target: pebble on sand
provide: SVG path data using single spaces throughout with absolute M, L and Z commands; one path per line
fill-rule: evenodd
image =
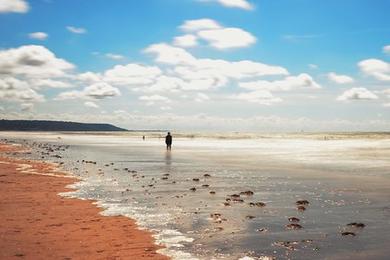
M 344 236 L 355 236 L 357 235 L 353 232 L 342 232 L 341 235 Z
M 259 207 L 265 207 L 266 205 L 266 203 L 262 202 L 257 202 L 253 203 L 255 202 L 251 202 L 248 204 L 252 207 L 256 206 Z
M 248 190 L 246 191 L 240 192 L 240 195 L 252 196 L 254 193 L 253 191 Z
M 353 222 L 346 225 L 348 226 L 358 228 L 364 228 L 365 226 L 365 224 L 363 223 L 359 223 Z
M 268 229 L 266 228 L 260 228 L 255 231 L 263 233 L 268 231 Z
M 290 217 L 287 219 L 291 222 L 298 222 L 301 220 L 298 218 L 294 217 Z
M 292 223 L 293 224 L 288 224 L 285 226 L 287 229 L 294 230 L 302 229 L 303 228 L 300 224 Z
M 306 205 L 304 206 L 309 205 L 309 201 L 307 200 L 298 200 L 297 202 L 296 200 L 296 205 Z

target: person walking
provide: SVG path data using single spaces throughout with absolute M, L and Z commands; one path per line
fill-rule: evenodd
M 167 148 L 167 150 L 171 150 L 172 141 L 172 137 L 169 131 L 166 137 L 165 136 L 165 141 Z

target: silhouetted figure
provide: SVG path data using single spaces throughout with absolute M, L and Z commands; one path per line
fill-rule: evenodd
M 142 140 L 145 140 L 145 136 L 141 137 L 144 139 Z
M 172 141 L 172 137 L 170 133 L 169 131 L 165 139 L 165 142 L 167 146 L 167 150 L 171 150 Z

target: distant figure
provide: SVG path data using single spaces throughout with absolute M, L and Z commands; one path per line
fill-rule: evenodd
M 165 139 L 165 142 L 167 146 L 167 150 L 171 150 L 172 141 L 172 137 L 170 133 L 169 131 Z
M 142 140 L 145 140 L 145 136 L 141 137 L 144 139 Z

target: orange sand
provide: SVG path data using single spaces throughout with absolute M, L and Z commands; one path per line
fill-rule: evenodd
M 21 160 L 0 156 L 0 259 L 22 258 L 29 259 L 169 259 L 157 253 L 158 246 L 153 244 L 153 239 L 149 232 L 138 230 L 134 221 L 124 217 L 105 217 L 98 214 L 100 210 L 89 201 L 85 201 L 60 197 L 57 193 L 67 191 L 65 186 L 75 182 L 76 179 L 41 175 L 31 173 L 49 173 L 57 171 L 53 165 L 37 162 Z M 5 144 L 0 144 L 0 152 L 11 152 L 18 149 Z M 20 163 L 29 168 L 29 173 L 23 173 L 20 167 Z

